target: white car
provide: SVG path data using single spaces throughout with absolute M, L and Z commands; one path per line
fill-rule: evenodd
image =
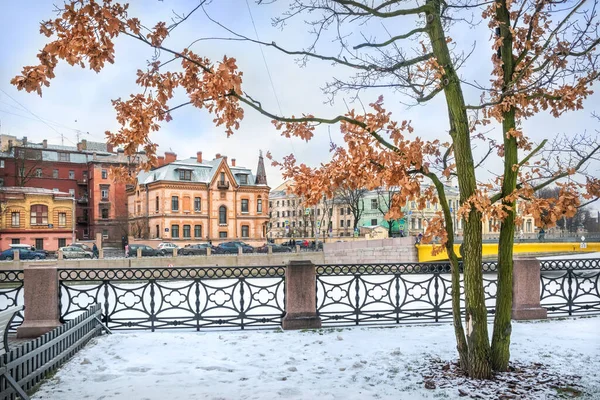
M 168 242 L 163 242 L 158 245 L 157 250 L 158 250 L 160 255 L 173 254 L 173 252 L 178 251 L 179 247 L 176 244 Z

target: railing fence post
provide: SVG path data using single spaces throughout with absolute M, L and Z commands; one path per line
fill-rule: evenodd
M 540 269 L 540 262 L 536 259 L 515 259 L 513 267 L 513 294 L 512 319 L 517 320 L 547 319 L 547 310 L 540 305 L 540 288 L 541 284 Z
M 568 289 L 568 299 L 567 297 L 568 312 L 569 316 L 572 316 L 573 306 L 573 292 L 572 287 L 573 275 L 573 271 L 570 267 L 567 271 Z
M 290 261 L 287 265 L 285 275 L 285 307 L 286 313 L 282 321 L 282 329 L 287 330 L 312 329 L 321 327 L 321 320 L 316 311 L 316 272 L 315 265 L 309 260 L 301 260 L 297 261 Z

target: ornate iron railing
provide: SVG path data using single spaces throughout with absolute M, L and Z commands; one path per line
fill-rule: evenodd
M 23 270 L 6 270 L 4 271 L 0 271 L 0 311 L 3 311 L 11 307 L 24 304 L 23 295 Z M 20 310 L 15 316 L 11 323 L 9 331 L 15 331 L 17 327 L 21 325 L 23 321 L 23 314 Z
M 103 321 L 112 329 L 145 329 L 150 330 L 176 328 L 185 328 L 198 330 L 215 327 L 226 328 L 236 328 L 275 327 L 280 325 L 284 310 L 285 266 L 268 267 L 204 267 L 121 269 L 59 269 L 61 318 L 66 321 L 93 303 L 100 303 L 103 307 Z
M 452 319 L 451 294 L 451 279 L 449 263 L 407 263 L 403 264 L 317 265 L 317 311 L 321 318 L 323 325 L 395 324 L 418 321 L 427 322 L 437 322 Z M 496 276 L 497 263 L 492 262 L 482 264 L 486 307 L 491 316 L 495 310 Z M 461 288 L 464 283 L 461 276 Z M 460 304 L 464 307 L 462 299 Z
M 600 314 L 600 259 L 575 259 L 571 260 L 540 260 L 541 278 L 541 306 L 547 309 L 549 315 L 556 316 L 591 314 Z
M 100 334 L 102 327 L 96 318 L 100 315 L 101 307 L 97 304 L 82 312 L 79 316 L 63 325 L 31 341 L 25 343 L 15 348 L 0 358 L 0 368 L 6 368 L 7 372 L 25 391 L 29 391 L 42 381 L 47 375 L 54 371 L 84 346 L 92 338 Z M 16 391 L 9 383 L 6 376 L 0 376 L 0 400 L 13 400 L 17 398 Z

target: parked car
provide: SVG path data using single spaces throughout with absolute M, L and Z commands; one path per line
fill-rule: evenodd
M 47 258 L 48 254 L 48 251 L 41 249 L 37 249 L 33 246 L 28 244 L 10 244 L 9 247 L 13 249 L 26 249 L 35 252 L 40 252 L 45 254 Z
M 208 243 L 202 243 L 198 244 L 187 245 L 178 250 L 178 255 L 184 255 L 182 256 L 191 255 L 207 255 L 207 248 L 211 248 L 211 253 L 216 253 L 216 247 Z
M 14 260 L 14 253 L 17 252 L 19 253 L 19 260 L 36 260 L 45 259 L 47 255 L 43 252 L 37 251 L 32 251 L 28 249 L 20 248 L 14 248 L 16 249 L 11 248 L 4 251 L 0 254 L 0 260 Z
M 83 248 L 78 246 L 72 245 L 73 246 L 68 246 L 60 248 L 63 254 L 64 259 L 87 258 L 92 258 L 94 253 Z
M 256 248 L 256 252 L 259 253 L 268 253 L 268 248 L 271 247 L 273 253 L 292 252 L 292 249 L 289 247 L 276 244 L 272 243 L 269 243 L 262 246 Z
M 73 243 L 68 246 L 70 247 L 78 247 L 86 251 L 93 252 L 92 248 L 86 244 L 82 243 Z
M 140 248 L 142 252 L 142 257 L 149 256 L 156 256 L 161 255 L 159 250 L 153 248 L 147 245 L 139 244 L 131 244 L 126 246 L 125 253 L 125 257 L 137 257 L 137 249 Z
M 243 242 L 236 241 L 227 242 L 221 243 L 217 246 L 217 254 L 238 254 L 238 248 L 242 248 L 242 253 L 253 253 L 255 248 Z
M 168 242 L 163 242 L 158 245 L 157 249 L 159 253 L 159 255 L 163 256 L 169 254 L 173 254 L 173 252 L 178 251 L 179 247 L 176 244 Z

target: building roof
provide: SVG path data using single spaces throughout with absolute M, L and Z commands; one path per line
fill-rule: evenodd
M 204 161 L 200 164 L 195 157 L 187 159 L 178 160 L 149 171 L 140 172 L 137 177 L 138 184 L 149 184 L 155 182 L 162 181 L 206 183 L 210 183 L 217 172 L 222 159 L 221 157 L 210 161 Z M 251 170 L 248 168 L 237 166 L 228 166 L 234 176 L 238 185 L 245 186 L 261 186 L 254 183 L 255 178 Z M 186 180 L 184 181 L 180 180 L 179 170 L 188 170 L 192 172 L 190 181 Z M 241 175 L 247 175 L 246 183 L 241 183 Z
M 55 191 L 48 189 L 33 187 L 0 187 L 0 193 L 7 194 L 25 194 L 48 195 L 53 195 L 56 197 L 65 197 L 72 198 L 72 195 L 70 193 L 62 192 Z

